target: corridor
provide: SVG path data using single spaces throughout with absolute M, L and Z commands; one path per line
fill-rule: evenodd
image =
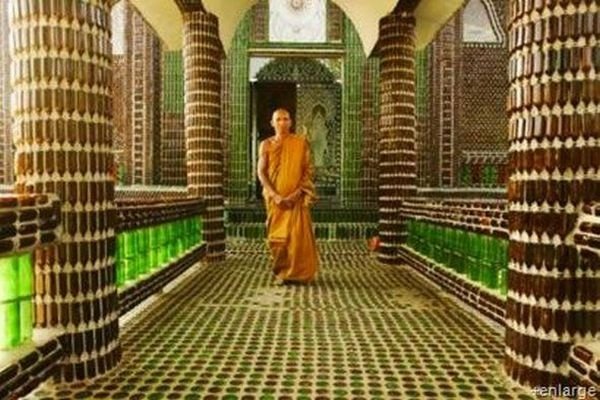
M 162 295 L 121 328 L 123 360 L 119 367 L 99 378 L 84 383 L 55 385 L 46 382 L 27 399 L 379 399 L 531 399 L 526 393 L 512 388 L 502 379 L 503 334 L 499 327 L 483 321 L 406 266 L 392 266 L 379 263 L 361 241 L 320 241 L 321 271 L 317 281 L 311 286 L 275 286 L 270 276 L 268 255 L 261 240 L 229 242 L 226 261 L 213 265 L 202 265 L 175 287 Z

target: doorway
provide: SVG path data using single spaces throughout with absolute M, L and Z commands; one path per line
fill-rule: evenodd
M 297 86 L 295 82 L 265 82 L 261 81 L 252 83 L 252 104 L 255 111 L 251 114 L 254 116 L 253 127 L 253 139 L 248 154 L 252 154 L 253 166 L 253 171 L 256 171 L 258 160 L 258 150 L 261 142 L 275 134 L 274 130 L 270 123 L 273 112 L 278 108 L 284 108 L 288 110 L 292 119 L 292 132 L 294 132 L 296 124 Z M 256 176 L 254 188 L 254 200 L 262 200 L 262 185 Z

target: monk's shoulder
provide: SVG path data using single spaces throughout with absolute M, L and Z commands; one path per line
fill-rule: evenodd
M 261 154 L 266 153 L 269 149 L 271 145 L 272 141 L 272 138 L 269 138 L 262 140 L 259 145 L 259 154 Z
M 299 144 L 303 145 L 307 145 L 309 143 L 307 137 L 304 135 L 292 135 L 293 139 Z
M 267 148 L 271 146 L 274 141 L 275 138 L 276 137 L 272 136 L 265 139 L 264 139 L 260 142 L 260 146 L 265 147 Z

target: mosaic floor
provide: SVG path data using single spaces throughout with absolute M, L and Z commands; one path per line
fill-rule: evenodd
M 268 258 L 262 241 L 230 243 L 228 260 L 219 265 L 204 266 L 132 319 L 122 330 L 124 358 L 120 368 L 87 384 L 57 386 L 47 383 L 27 398 L 35 399 L 383 399 L 532 399 L 527 394 L 511 387 L 502 379 L 501 368 L 503 349 L 501 332 L 459 306 L 408 268 L 380 264 L 366 250 L 363 242 L 320 242 L 322 270 L 317 281 L 311 286 L 276 286 L 268 270 Z

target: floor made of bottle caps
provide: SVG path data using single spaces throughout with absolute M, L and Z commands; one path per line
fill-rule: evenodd
M 320 242 L 321 271 L 316 282 L 308 286 L 276 286 L 269 271 L 269 261 L 263 240 L 229 243 L 228 259 L 219 265 L 202 266 L 171 291 L 165 294 L 129 321 L 121 331 L 123 361 L 117 369 L 91 382 L 68 385 L 44 384 L 27 398 L 39 399 L 336 399 L 531 399 L 526 391 L 511 387 L 502 375 L 503 340 L 502 331 L 463 308 L 408 267 L 381 265 L 361 242 Z

